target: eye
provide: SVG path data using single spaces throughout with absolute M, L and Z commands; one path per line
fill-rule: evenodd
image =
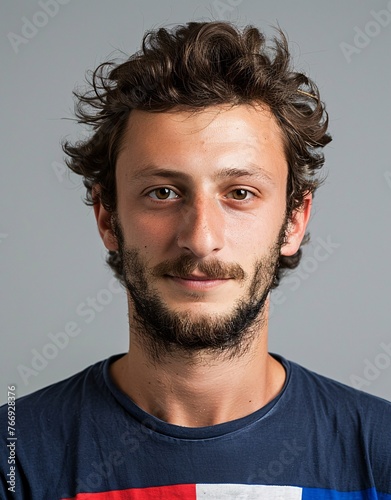
M 155 189 L 147 194 L 147 195 L 153 199 L 162 200 L 174 199 L 178 197 L 178 195 L 171 189 L 166 187 L 162 187 L 160 188 Z
M 240 201 L 245 200 L 253 196 L 253 193 L 245 189 L 241 189 L 239 188 L 230 192 L 227 196 L 232 199 Z

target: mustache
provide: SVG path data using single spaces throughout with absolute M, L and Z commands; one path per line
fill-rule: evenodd
M 206 261 L 198 260 L 190 255 L 183 255 L 173 260 L 167 260 L 160 263 L 152 269 L 152 275 L 155 277 L 161 277 L 167 275 L 185 277 L 191 274 L 196 270 L 205 275 L 210 279 L 236 279 L 243 282 L 247 277 L 247 274 L 238 263 L 224 263 L 216 259 Z

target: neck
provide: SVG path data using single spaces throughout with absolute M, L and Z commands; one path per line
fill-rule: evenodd
M 245 351 L 233 357 L 215 355 L 211 353 L 198 352 L 193 355 L 185 357 L 179 353 L 167 355 L 153 361 L 140 343 L 140 335 L 131 335 L 131 347 L 128 353 L 111 366 L 111 375 L 118 386 L 142 409 L 162 420 L 172 424 L 189 427 L 203 427 L 231 421 L 248 415 L 261 408 L 274 398 L 281 390 L 285 380 L 285 372 L 281 364 L 269 355 L 267 349 L 267 321 L 262 321 L 250 344 Z

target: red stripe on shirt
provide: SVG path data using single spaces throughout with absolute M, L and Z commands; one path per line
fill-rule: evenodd
M 186 484 L 182 485 L 178 485 L 142 488 L 132 488 L 124 490 L 117 490 L 95 493 L 79 493 L 74 497 L 61 500 L 183 500 L 184 498 L 187 500 L 196 500 L 196 486 L 193 484 Z

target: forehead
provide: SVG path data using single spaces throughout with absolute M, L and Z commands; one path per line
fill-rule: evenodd
M 127 176 L 137 173 L 147 165 L 188 170 L 194 173 L 208 172 L 212 173 L 223 168 L 240 168 L 250 165 L 257 167 L 279 180 L 286 180 L 287 170 L 282 132 L 274 116 L 266 106 L 256 105 L 239 105 L 235 106 L 212 106 L 196 112 L 175 109 L 168 112 L 153 113 L 137 110 L 131 112 L 118 156 L 117 167 L 119 175 L 125 168 Z

